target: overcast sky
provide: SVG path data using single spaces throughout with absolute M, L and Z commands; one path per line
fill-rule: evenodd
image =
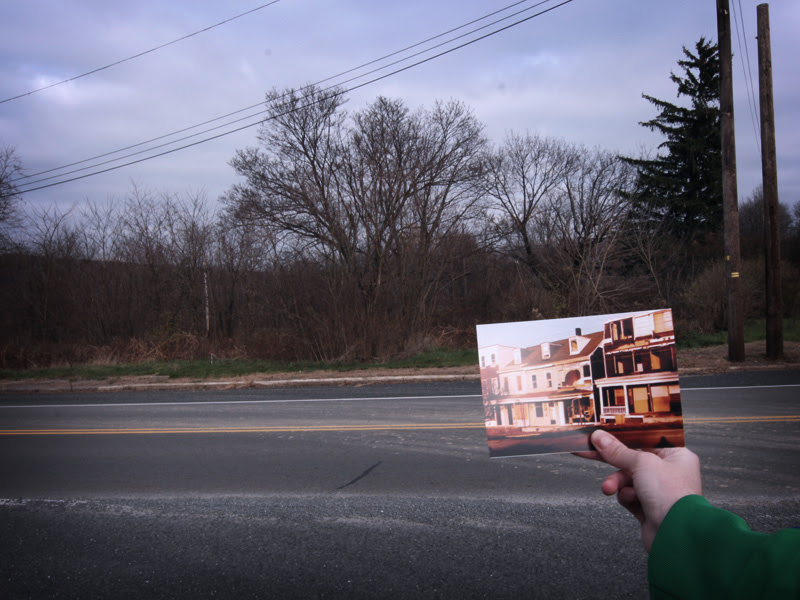
M 444 32 L 511 4 L 513 0 L 338 0 L 282 0 L 273 5 L 122 64 L 0 105 L 0 144 L 15 146 L 28 174 L 52 169 L 158 137 L 261 102 L 267 89 L 300 86 L 325 79 Z M 509 130 L 534 132 L 631 155 L 654 149 L 662 139 L 637 124 L 657 115 L 642 93 L 677 102 L 671 71 L 677 72 L 682 46 L 692 47 L 702 35 L 716 41 L 716 0 L 672 0 L 668 2 L 633 0 L 575 0 L 499 34 L 349 93 L 348 109 L 356 110 L 380 95 L 403 99 L 409 107 L 431 106 L 436 99 L 457 99 L 471 106 L 492 141 L 499 142 Z M 0 3 L 0 100 L 84 73 L 167 43 L 264 4 L 267 0 L 137 0 L 33 0 Z M 204 192 L 213 202 L 237 179 L 228 163 L 236 149 L 255 144 L 255 127 L 182 151 L 92 177 L 25 194 L 28 204 L 69 206 L 88 198 L 97 202 L 124 197 L 133 182 L 158 192 Z M 800 54 L 800 1 L 780 0 L 770 4 L 780 200 L 793 205 L 800 197 L 800 82 L 796 63 Z M 733 35 L 736 126 L 739 197 L 746 198 L 761 181 L 760 156 L 756 135 L 758 107 L 749 105 L 746 85 L 751 75 L 758 101 L 756 0 L 730 0 L 742 36 Z M 555 0 L 481 32 L 486 33 L 559 3 Z M 533 0 L 497 15 L 494 20 L 537 3 Z
M 551 342 L 566 339 L 576 333 L 576 329 L 580 329 L 582 334 L 586 335 L 603 331 L 604 323 L 624 317 L 647 313 L 653 311 L 639 311 L 627 313 L 617 313 L 545 320 L 501 323 L 477 325 L 477 344 L 479 348 L 497 344 L 517 348 L 525 348 L 546 342 Z

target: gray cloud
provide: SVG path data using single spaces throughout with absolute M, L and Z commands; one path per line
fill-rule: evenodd
M 134 144 L 261 101 L 267 89 L 299 86 L 325 78 L 421 40 L 504 6 L 506 2 L 465 1 L 401 2 L 287 0 L 138 60 L 0 106 L 0 141 L 16 146 L 29 172 L 43 170 Z M 530 130 L 627 153 L 657 146 L 659 139 L 636 123 L 654 116 L 654 108 L 641 98 L 642 92 L 674 100 L 675 88 L 668 78 L 685 45 L 690 47 L 703 35 L 716 40 L 716 16 L 713 3 L 684 0 L 662 3 L 623 0 L 601 3 L 578 0 L 503 33 L 352 93 L 349 108 L 356 109 L 380 94 L 404 99 L 410 106 L 430 105 L 437 99 L 457 98 L 469 104 L 497 142 L 509 130 Z M 0 8 L 0 97 L 8 97 L 88 70 L 163 43 L 257 6 L 256 1 L 124 2 L 120 0 L 5 3 Z M 201 146 L 116 171 L 27 195 L 29 203 L 73 203 L 88 197 L 98 201 L 125 194 L 132 178 L 158 190 L 204 189 L 214 199 L 236 180 L 227 163 L 235 150 L 255 142 L 254 128 Z M 780 2 L 770 5 L 781 201 L 792 203 L 800 198 L 797 139 L 800 128 L 800 90 L 794 62 L 800 54 L 800 9 L 796 3 Z M 743 198 L 760 182 L 760 159 L 749 111 L 739 49 L 734 39 L 739 191 Z M 741 1 L 753 76 L 757 77 L 755 0 Z

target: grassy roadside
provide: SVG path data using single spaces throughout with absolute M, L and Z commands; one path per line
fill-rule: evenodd
M 185 361 L 160 361 L 125 364 L 92 364 L 20 370 L 12 369 L 0 369 L 0 380 L 64 379 L 71 380 L 103 380 L 134 376 L 160 376 L 176 379 L 202 380 L 244 376 L 256 373 L 263 374 L 315 371 L 346 372 L 372 369 L 439 368 L 478 365 L 478 350 L 464 350 L 433 350 L 408 358 L 379 363 L 301 362 L 286 363 L 254 359 L 209 359 Z
M 699 348 L 713 346 L 728 345 L 727 331 L 721 331 L 709 334 L 694 331 L 678 332 L 677 339 L 677 349 Z M 765 318 L 745 322 L 744 331 L 745 343 L 766 340 L 766 329 Z M 800 319 L 783 319 L 783 341 L 791 341 L 800 342 Z
M 15 369 L 0 369 L 0 380 L 12 380 L 57 379 L 77 381 L 86 380 L 107 380 L 135 376 L 158 376 L 173 379 L 205 380 L 238 377 L 254 374 L 293 373 L 308 371 L 351 372 L 379 369 L 399 369 L 416 368 L 423 369 L 478 366 L 478 354 L 476 349 L 449 350 L 441 349 L 428 351 L 411 357 L 378 363 L 302 362 L 287 363 L 254 359 L 209 359 L 185 361 L 163 361 L 122 364 L 90 364 L 21 370 Z M 727 332 L 710 334 L 692 332 L 678 333 L 678 350 L 727 345 Z M 765 339 L 765 327 L 764 320 L 748 322 L 745 328 L 745 341 L 751 342 Z M 800 319 L 786 319 L 784 323 L 784 340 L 800 342 Z

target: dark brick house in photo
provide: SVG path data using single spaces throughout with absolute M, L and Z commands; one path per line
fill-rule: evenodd
M 600 403 L 600 418 L 604 421 L 620 420 L 626 418 L 655 418 L 664 413 L 681 414 L 674 327 L 671 310 L 662 310 L 628 317 L 606 323 L 601 355 L 593 357 L 592 366 L 595 387 Z

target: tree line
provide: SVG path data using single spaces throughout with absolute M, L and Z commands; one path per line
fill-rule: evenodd
M 0 366 L 24 366 L 93 360 L 139 360 L 209 356 L 254 356 L 279 360 L 356 361 L 411 354 L 433 347 L 467 347 L 473 344 L 476 323 L 547 318 L 673 306 L 679 327 L 702 329 L 725 327 L 720 198 L 716 198 L 708 128 L 715 118 L 713 88 L 715 47 L 701 39 L 693 52 L 685 50 L 684 77 L 673 76 L 693 102 L 686 110 L 658 100 L 659 118 L 643 125 L 658 128 L 668 139 L 658 156 L 630 158 L 529 132 L 511 132 L 498 144 L 486 139 L 483 126 L 465 104 L 453 100 L 414 110 L 401 100 L 379 97 L 361 110 L 347 111 L 345 97 L 338 89 L 273 90 L 267 94 L 268 117 L 257 134 L 257 146 L 237 151 L 230 164 L 241 179 L 216 203 L 200 194 L 156 192 L 135 184 L 124 197 L 103 204 L 87 202 L 63 213 L 54 207 L 29 212 L 13 234 L 5 234 L 0 263 Z M 742 207 L 744 270 L 750 269 L 748 316 L 763 315 L 758 214 L 758 191 Z M 800 259 L 800 208 L 784 209 L 787 314 L 797 313 L 796 265 Z

